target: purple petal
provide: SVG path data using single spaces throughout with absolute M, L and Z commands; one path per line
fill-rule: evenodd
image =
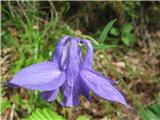
M 78 85 L 79 79 L 78 80 L 79 70 L 79 62 L 78 47 L 79 39 L 77 38 L 72 38 L 70 41 L 70 45 L 68 53 L 67 67 L 66 71 L 67 77 L 65 84 L 64 82 L 63 90 L 64 98 L 61 104 L 65 106 L 77 106 L 79 103 L 78 99 L 79 89 L 79 83 Z
M 87 68 L 88 69 L 92 69 L 93 54 L 93 48 L 91 43 L 89 42 L 91 41 L 86 40 L 82 40 L 82 44 L 83 42 L 87 47 L 87 51 L 83 62 L 82 54 L 81 56 L 82 51 L 80 47 L 79 50 L 79 55 L 80 59 L 79 57 L 81 64 L 80 65 L 81 69 Z M 90 90 L 82 80 L 80 80 L 80 83 L 79 81 L 81 91 L 80 94 L 85 96 L 89 101 L 91 101 Z
M 67 59 L 68 49 L 68 45 L 66 43 L 66 46 L 64 46 L 62 53 L 60 57 L 60 60 L 58 61 L 60 69 L 63 70 L 67 69 L 66 68 L 66 63 L 67 61 L 66 57 Z
M 118 102 L 127 106 L 128 106 L 122 94 L 113 86 L 112 85 L 108 79 L 104 79 L 106 78 L 100 76 L 94 72 L 90 70 L 85 69 L 81 71 L 80 74 L 82 78 L 89 88 L 97 95 L 107 100 L 111 101 Z
M 52 62 L 44 62 L 36 64 L 35 64 L 23 69 L 15 75 L 11 81 L 9 81 L 9 84 L 17 86 L 22 87 L 33 90 L 38 90 L 43 91 L 54 90 L 60 87 L 64 82 L 65 78 L 65 74 L 63 72 L 59 71 L 58 66 L 56 63 Z
M 83 61 L 82 52 L 82 47 L 80 47 L 82 46 L 78 47 L 78 51 L 79 59 L 79 65 L 81 68 L 82 59 Z
M 56 46 L 54 53 L 53 52 L 51 61 L 58 62 L 59 59 L 62 53 L 63 47 L 65 46 L 69 39 L 69 36 L 66 36 L 64 37 L 60 40 Z
M 82 66 L 84 67 L 82 68 L 91 69 L 92 68 L 93 56 L 93 47 L 91 43 L 89 42 L 91 41 L 86 40 L 82 40 L 82 42 L 87 46 L 87 50 Z
M 57 89 L 53 91 L 45 91 L 41 93 L 41 98 L 48 101 L 49 102 L 54 101 L 56 98 L 58 94 L 59 89 Z
M 79 39 L 78 38 L 74 38 L 72 39 L 71 39 L 70 43 L 70 47 L 68 52 L 68 56 L 67 69 L 66 74 L 67 72 L 68 77 L 71 77 L 73 79 L 77 77 L 79 70 L 79 63 L 77 62 L 79 62 L 78 47 L 78 43 Z
M 79 104 L 78 96 L 78 94 L 77 90 L 78 86 L 74 86 L 74 87 L 69 85 L 68 83 L 65 83 L 63 87 L 63 95 L 64 97 L 62 102 L 61 103 L 62 107 L 63 106 L 69 107 L 76 106 Z
M 90 102 L 92 99 L 90 95 L 90 89 L 89 88 L 84 81 L 80 79 L 79 83 L 80 89 L 80 95 L 84 95 Z
M 93 70 L 92 71 L 93 73 L 104 78 L 105 79 L 106 79 L 112 84 L 114 84 L 119 83 L 115 80 L 112 80 L 112 79 L 106 76 L 105 76 L 102 74 Z

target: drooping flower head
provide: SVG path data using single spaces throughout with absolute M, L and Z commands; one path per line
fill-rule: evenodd
M 17 87 L 21 87 L 32 90 L 37 90 L 42 91 L 41 96 L 44 99 L 50 102 L 55 100 L 57 96 L 59 91 L 63 91 L 63 99 L 61 103 L 61 105 L 70 107 L 71 106 L 77 106 L 79 103 L 78 96 L 84 95 L 89 101 L 91 100 L 90 91 L 92 91 L 97 95 L 109 101 L 116 102 L 118 102 L 126 106 L 128 106 L 123 96 L 115 86 L 114 86 L 116 82 L 110 78 L 106 77 L 92 69 L 93 53 L 94 53 L 92 44 L 87 40 L 82 40 L 76 37 L 75 38 L 68 36 L 64 36 L 58 43 L 52 56 L 51 61 L 47 62 L 43 62 L 35 64 L 23 69 L 15 75 L 11 81 L 9 81 L 9 85 L 15 86 Z M 85 54 L 83 56 L 82 53 L 83 47 L 79 44 L 83 44 L 87 49 Z

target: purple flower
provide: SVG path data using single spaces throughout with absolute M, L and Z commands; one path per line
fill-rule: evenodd
M 91 100 L 90 91 L 92 91 L 97 95 L 107 100 L 115 102 L 118 102 L 126 106 L 128 106 L 122 94 L 116 89 L 114 85 L 116 82 L 109 78 L 104 76 L 101 74 L 97 72 L 92 69 L 93 53 L 93 48 L 91 43 L 87 40 L 81 40 L 78 38 L 72 38 L 68 36 L 66 36 L 61 39 L 57 45 L 54 53 L 50 62 L 43 62 L 29 66 L 29 67 L 23 69 L 15 75 L 11 81 L 9 81 L 9 85 L 19 87 L 21 87 L 32 90 L 37 90 L 42 91 L 41 96 L 44 99 L 50 102 L 55 100 L 57 95 L 58 95 L 59 90 L 63 92 L 63 99 L 61 103 L 64 106 L 77 106 L 79 103 L 78 96 L 83 95 L 90 101 Z M 79 46 L 80 42 L 86 46 L 87 50 L 83 57 L 82 53 L 82 46 Z

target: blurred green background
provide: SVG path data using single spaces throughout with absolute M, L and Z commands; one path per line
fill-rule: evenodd
M 31 2 L 23 1 L 19 2 L 13 1 L 3 1 L 1 4 L 1 61 L 0 59 L 1 67 L 1 120 L 17 120 L 21 119 L 26 120 L 59 120 L 63 119 L 70 120 L 160 120 L 160 2 L 156 1 L 144 2 L 111 1 L 107 2 L 103 1 L 100 2 L 96 1 L 89 2 L 79 1 L 73 2 L 64 1 L 55 2 L 51 1 Z M 81 38 L 86 38 L 92 41 L 95 48 L 94 69 L 114 79 L 119 81 L 118 86 L 125 95 L 128 102 L 132 107 L 131 109 L 127 109 L 122 105 L 110 103 L 94 95 L 92 102 L 88 102 L 84 97 L 80 97 L 80 105 L 75 108 L 64 108 L 57 103 L 62 99 L 60 94 L 54 103 L 48 103 L 41 99 L 38 91 L 30 91 L 20 88 L 17 89 L 9 88 L 4 84 L 18 71 L 25 67 L 38 62 L 50 60 L 51 55 L 58 40 L 65 35 L 78 36 Z

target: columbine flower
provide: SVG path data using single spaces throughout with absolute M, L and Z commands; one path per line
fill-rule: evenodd
M 69 36 L 65 36 L 65 37 L 61 39 L 57 45 L 54 53 L 50 62 L 43 62 L 36 64 L 30 66 L 21 70 L 21 71 L 17 73 L 9 83 L 10 85 L 14 86 L 21 87 L 32 90 L 37 90 L 42 91 L 41 96 L 44 99 L 48 101 L 53 101 L 55 100 L 57 95 L 58 95 L 59 90 L 63 91 L 63 95 L 64 97 L 61 103 L 64 106 L 77 106 L 79 103 L 78 96 L 83 95 L 89 100 L 91 100 L 90 91 L 92 91 L 97 95 L 107 100 L 115 102 L 118 102 L 127 106 L 128 106 L 123 96 L 114 86 L 116 82 L 109 78 L 104 76 L 101 74 L 97 72 L 92 69 L 93 53 L 93 48 L 91 43 L 87 40 L 81 40 L 78 38 L 70 38 Z M 83 58 L 82 54 L 82 47 L 78 45 L 81 43 L 83 44 L 87 47 L 87 51 L 84 56 Z

